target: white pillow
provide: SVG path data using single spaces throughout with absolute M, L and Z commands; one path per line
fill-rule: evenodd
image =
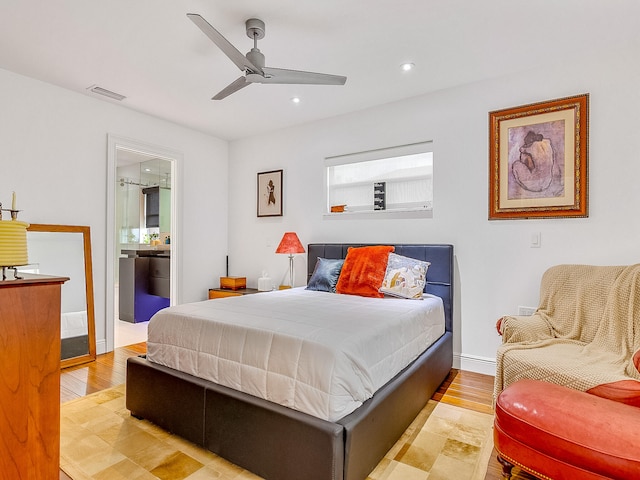
M 379 291 L 385 294 L 398 297 L 410 299 L 421 299 L 426 282 L 426 275 L 430 262 L 426 262 L 392 253 L 389 254 L 385 276 Z

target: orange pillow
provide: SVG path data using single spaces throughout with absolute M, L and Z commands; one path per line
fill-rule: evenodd
M 378 290 L 381 286 L 385 275 L 389 253 L 395 251 L 393 246 L 381 246 L 349 247 L 336 287 L 336 293 L 381 298 L 385 296 Z

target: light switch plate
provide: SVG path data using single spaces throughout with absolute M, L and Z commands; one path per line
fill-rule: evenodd
M 530 243 L 530 247 L 533 248 L 540 248 L 541 246 L 541 233 L 537 232 L 539 233 L 533 233 L 531 236 Z

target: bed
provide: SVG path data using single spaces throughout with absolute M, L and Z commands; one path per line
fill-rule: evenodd
M 449 373 L 452 363 L 453 251 L 452 245 L 402 245 L 395 245 L 395 253 L 430 262 L 425 293 L 441 297 L 444 314 L 444 333 L 428 348 L 352 412 L 336 420 L 320 418 L 151 361 L 144 357 L 131 357 L 127 363 L 127 407 L 134 416 L 146 419 L 213 452 L 269 480 L 363 480 L 398 439 Z M 312 274 L 317 258 L 334 259 L 345 258 L 348 247 L 364 244 L 309 244 L 308 249 L 308 273 Z

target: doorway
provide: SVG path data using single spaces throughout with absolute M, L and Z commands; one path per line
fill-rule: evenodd
M 179 228 L 179 211 L 177 207 L 178 169 L 181 154 L 156 146 L 117 137 L 109 136 L 108 169 L 107 237 L 106 338 L 105 352 L 118 347 L 146 341 L 148 320 L 155 310 L 171 304 L 179 303 L 179 272 L 177 259 L 180 255 Z M 130 284 L 138 274 L 131 272 L 151 258 L 153 262 L 169 265 L 167 278 L 150 278 L 148 287 Z M 142 311 L 137 307 L 144 305 Z M 161 293 L 152 289 L 161 289 Z

